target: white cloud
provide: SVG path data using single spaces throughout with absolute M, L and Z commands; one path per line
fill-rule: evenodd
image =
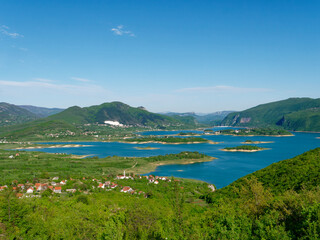
M 9 27 L 5 25 L 1 25 L 0 28 L 0 33 L 4 35 L 8 36 L 12 38 L 24 37 L 24 36 L 18 33 L 14 32 L 10 32 L 10 28 Z
M 91 82 L 91 80 L 83 78 L 73 77 L 71 77 L 71 79 L 76 81 L 83 82 Z
M 267 92 L 272 91 L 272 89 L 262 88 L 244 88 L 240 87 L 228 86 L 221 85 L 219 86 L 199 87 L 187 88 L 179 89 L 174 92 L 179 92 L 206 93 L 241 93 L 260 92 Z
M 121 36 L 126 35 L 131 37 L 135 37 L 135 34 L 130 31 L 126 30 L 124 30 L 124 26 L 123 25 L 119 25 L 119 26 L 112 28 L 111 31 L 116 35 Z

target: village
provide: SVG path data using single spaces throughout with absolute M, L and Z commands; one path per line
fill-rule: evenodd
M 101 180 L 94 178 L 89 178 L 83 177 L 80 179 L 75 179 L 71 178 L 67 179 L 62 179 L 58 176 L 47 179 L 43 179 L 38 182 L 31 182 L 27 181 L 24 183 L 19 183 L 18 181 L 14 180 L 10 186 L 6 185 L 0 186 L 0 192 L 6 190 L 15 192 L 15 196 L 18 198 L 24 198 L 35 197 L 48 196 L 56 194 L 65 194 L 63 195 L 72 194 L 78 192 L 80 193 L 89 194 L 95 191 L 112 191 L 112 190 L 124 193 L 126 193 L 142 195 L 147 198 L 148 197 L 146 193 L 130 186 L 124 186 L 121 184 L 121 180 L 129 180 L 136 181 L 140 180 L 147 184 L 152 184 L 156 185 L 160 183 L 160 181 L 165 182 L 171 182 L 171 178 L 155 176 L 151 175 L 147 176 L 136 175 L 138 176 L 130 175 L 126 175 L 125 170 L 123 175 L 118 175 L 114 178 L 104 178 Z M 174 181 L 180 181 L 175 179 Z

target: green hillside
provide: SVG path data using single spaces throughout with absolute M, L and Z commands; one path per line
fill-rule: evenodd
M 185 153 L 171 155 L 142 158 L 110 157 L 102 159 L 96 157 L 84 159 L 77 159 L 67 155 L 57 155 L 45 153 L 24 152 L 8 161 L 8 156 L 17 153 L 13 151 L 0 151 L 0 162 L 3 169 L 0 196 L 0 239 L 236 239 L 242 240 L 251 239 L 319 239 L 320 233 L 320 147 L 294 158 L 282 161 L 240 179 L 225 188 L 212 192 L 213 186 L 205 183 L 183 179 L 166 178 L 153 183 L 144 177 L 134 176 L 130 179 L 117 179 L 114 175 L 133 166 L 142 168 L 149 164 L 167 159 L 183 160 Z M 28 187 L 38 184 L 52 185 L 54 175 L 60 178 L 54 182 L 65 180 L 66 185 L 61 185 L 62 193 L 54 193 L 50 190 L 40 190 L 31 194 L 20 188 L 18 184 L 23 184 Z M 129 193 L 120 192 L 126 186 L 134 189 Z M 191 153 L 191 159 L 204 157 L 198 153 Z M 104 189 L 97 187 L 104 183 L 109 186 Z M 111 182 L 118 185 L 114 188 L 110 187 Z M 68 189 L 76 191 L 68 193 Z
M 1 104 L 0 102 L 0 126 L 8 126 L 23 123 L 29 122 L 39 118 L 37 115 L 22 108 L 15 105 L 2 102 Z
M 263 169 L 257 171 L 244 177 L 237 180 L 228 186 L 220 190 L 224 194 L 228 193 L 229 194 L 233 192 L 232 189 L 236 188 L 238 189 L 245 184 L 248 179 L 252 179 L 256 178 L 260 182 L 262 183 L 264 187 L 270 189 L 272 193 L 277 194 L 281 194 L 289 190 L 293 190 L 297 192 L 308 189 L 309 190 L 314 188 L 320 185 L 320 148 L 315 148 L 317 149 L 312 150 L 290 159 L 271 164 L 271 165 Z
M 222 121 L 221 125 L 238 126 L 247 126 L 251 127 L 272 126 L 279 126 L 283 127 L 288 130 L 299 131 L 320 131 L 320 99 L 302 98 L 291 98 L 289 99 L 275 102 L 259 105 L 241 112 L 231 113 Z
M 172 125 L 178 125 L 182 122 L 173 118 L 149 112 L 140 108 L 135 108 L 123 103 L 119 102 L 112 102 L 110 103 L 105 103 L 100 105 L 82 108 L 75 106 L 68 109 L 62 112 L 49 117 L 48 119 L 57 120 L 63 120 L 69 123 L 83 124 L 88 123 L 97 123 L 102 124 L 106 121 L 117 121 L 122 124 L 127 125 L 143 126 Z
M 196 126 L 196 122 L 188 117 L 183 117 L 175 118 L 149 112 L 141 108 L 134 108 L 120 102 L 114 102 L 110 103 L 105 103 L 100 105 L 82 108 L 77 106 L 71 107 L 61 112 L 51 116 L 27 123 L 4 128 L 0 128 L 0 138 L 5 138 L 8 140 L 27 140 L 31 141 L 40 140 L 73 140 L 71 139 L 88 140 L 97 139 L 97 136 L 105 135 L 101 138 L 112 135 L 113 136 L 119 134 L 123 136 L 134 131 L 153 128 L 167 129 L 178 128 L 191 128 Z M 103 124 L 106 121 L 117 121 L 125 126 L 123 127 L 115 127 Z

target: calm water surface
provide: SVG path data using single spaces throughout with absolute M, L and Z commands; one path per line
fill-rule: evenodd
M 304 152 L 320 146 L 320 140 L 316 137 L 320 137 L 320 133 L 294 133 L 294 137 L 264 137 L 260 136 L 252 137 L 225 136 L 221 135 L 215 136 L 204 136 L 204 138 L 221 143 L 216 145 L 208 144 L 192 144 L 174 145 L 152 144 L 145 144 L 141 145 L 121 143 L 89 142 L 77 142 L 76 144 L 90 145 L 86 147 L 74 148 L 47 148 L 41 149 L 41 151 L 53 153 L 62 153 L 82 155 L 89 155 L 101 157 L 111 156 L 115 155 L 120 156 L 137 156 L 141 157 L 177 153 L 184 151 L 197 151 L 218 158 L 210 162 L 187 165 L 173 165 L 159 166 L 155 171 L 150 174 L 165 176 L 171 176 L 196 179 L 215 184 L 219 188 L 224 187 L 239 178 L 276 162 L 296 156 Z M 273 141 L 273 143 L 263 144 L 258 145 L 271 149 L 265 151 L 249 153 L 237 152 L 225 152 L 218 150 L 225 147 L 237 146 L 247 139 L 255 141 Z M 159 131 L 157 132 L 150 132 L 140 133 L 143 135 L 155 135 L 174 134 L 181 131 Z M 156 150 L 138 150 L 133 147 L 137 146 L 147 146 L 160 148 Z

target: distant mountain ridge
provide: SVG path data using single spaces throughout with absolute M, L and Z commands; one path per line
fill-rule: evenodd
M 226 116 L 235 111 L 219 111 L 213 113 L 203 114 L 192 112 L 179 113 L 175 112 L 172 112 L 160 113 L 165 115 L 175 117 L 173 116 L 188 117 L 192 117 L 198 122 L 204 124 L 215 125 L 219 125 L 221 122 Z
M 222 125 L 235 126 L 257 127 L 266 126 L 275 126 L 282 127 L 288 130 L 297 131 L 320 131 L 320 98 L 316 99 L 308 98 L 290 98 L 285 100 L 273 102 L 256 106 L 256 107 L 251 108 L 244 111 L 231 113 L 221 122 Z
M 38 119 L 39 117 L 35 114 L 18 106 L 11 104 L 3 102 L 1 103 L 0 104 L 0 126 L 8 126 L 23 123 L 32 121 Z
M 58 108 L 52 108 L 40 107 L 29 105 L 18 105 L 18 106 L 31 112 L 35 114 L 39 117 L 41 118 L 48 117 L 48 116 L 56 114 L 66 109 Z

